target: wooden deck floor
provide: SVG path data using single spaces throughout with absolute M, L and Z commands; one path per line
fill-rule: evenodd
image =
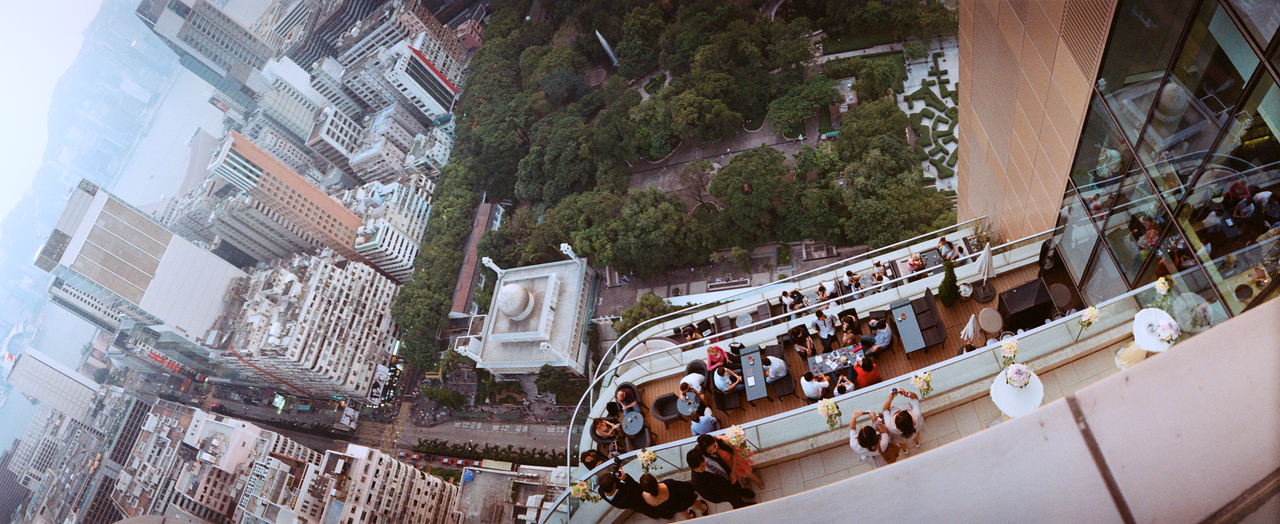
M 965 342 L 959 336 L 972 315 L 976 315 L 984 308 L 998 306 L 996 301 L 984 304 L 969 299 L 946 307 L 939 302 L 937 308 L 941 321 L 946 327 L 947 336 L 944 342 L 927 350 L 913 353 L 909 361 L 903 351 L 901 342 L 895 338 L 892 350 L 876 359 L 881 375 L 887 379 L 912 373 L 917 370 L 946 360 L 955 356 Z M 795 351 L 785 351 L 789 372 L 788 378 L 796 381 L 796 394 L 780 399 L 760 400 L 752 404 L 744 403 L 744 409 L 727 413 L 716 411 L 715 415 L 723 427 L 759 419 L 806 406 L 798 383 L 799 377 L 807 367 Z M 654 434 L 656 444 L 682 439 L 691 436 L 689 422 L 682 420 L 673 421 L 669 428 L 649 415 L 646 421 Z M 663 394 L 677 392 L 681 376 L 675 375 L 636 385 L 640 389 L 642 405 L 651 406 L 655 398 Z M 1031 264 L 1008 272 L 989 280 L 998 293 L 1035 279 L 1037 275 L 1037 265 Z M 972 343 L 981 346 L 985 338 L 981 336 Z M 815 339 L 815 347 L 821 348 L 820 341 Z M 864 319 L 863 333 L 867 332 Z

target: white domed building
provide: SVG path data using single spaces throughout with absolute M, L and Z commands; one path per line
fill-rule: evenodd
M 498 267 L 487 257 L 483 262 L 499 275 L 489 313 L 473 319 L 472 326 L 481 326 L 478 331 L 460 339 L 454 348 L 500 379 L 511 379 L 538 372 L 543 365 L 551 365 L 585 377 L 590 354 L 586 344 L 585 330 L 594 308 L 597 273 L 584 260 L 577 257 L 566 244 L 562 248 L 570 260 L 504 270 Z

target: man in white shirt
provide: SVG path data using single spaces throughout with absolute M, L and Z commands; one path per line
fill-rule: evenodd
M 745 385 L 739 375 L 726 367 L 722 366 L 716 369 L 714 378 L 715 386 L 722 392 L 729 392 L 745 389 Z
M 831 352 L 833 343 L 835 339 L 835 319 L 826 315 L 823 311 L 819 310 L 816 313 L 816 318 L 812 324 L 813 330 L 817 332 L 822 341 L 824 348 L 824 352 Z
M 822 398 L 824 390 L 830 385 L 826 376 L 822 374 L 815 376 L 810 372 L 806 372 L 802 378 L 802 389 L 807 397 L 812 400 L 817 400 Z
M 766 383 L 771 383 L 786 376 L 788 372 L 786 362 L 782 359 L 777 357 L 769 356 L 767 360 L 768 365 L 766 369 Z
M 705 375 L 694 373 L 683 378 L 679 386 L 679 396 L 684 396 L 685 392 L 692 391 L 696 393 L 701 403 L 705 405 L 707 402 L 703 390 L 703 385 L 705 381 Z

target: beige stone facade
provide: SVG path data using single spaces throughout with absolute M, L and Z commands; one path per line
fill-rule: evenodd
M 1115 7 L 1115 0 L 1025 0 L 1012 2 L 974 1 L 959 4 L 960 50 L 960 107 L 964 133 L 960 135 L 959 184 L 959 220 L 989 215 L 1005 239 L 1017 239 L 1054 227 L 1073 156 Z

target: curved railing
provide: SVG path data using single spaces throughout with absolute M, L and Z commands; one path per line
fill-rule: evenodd
M 1017 359 L 1040 373 L 1077 357 L 1098 350 L 1131 335 L 1132 318 L 1138 310 L 1163 301 L 1176 318 L 1201 305 L 1207 306 L 1204 324 L 1182 319 L 1185 340 L 1227 319 L 1227 311 L 1220 302 L 1206 302 L 1202 295 L 1207 289 L 1192 270 L 1172 276 L 1172 298 L 1163 300 L 1152 284 L 1098 304 L 1099 319 L 1086 329 L 1080 322 L 1082 311 L 1018 335 L 1020 348 Z M 758 450 L 755 456 L 757 465 L 778 462 L 846 441 L 848 437 L 843 428 L 854 410 L 879 410 L 890 389 L 897 387 L 915 389 L 910 376 L 901 376 L 867 388 L 859 389 L 834 399 L 843 414 L 841 427 L 829 429 L 825 418 L 811 406 L 741 424 L 749 442 Z M 933 393 L 922 403 L 925 413 L 946 408 L 984 394 L 1002 369 L 999 344 L 991 344 L 918 371 L 931 372 Z M 605 502 L 586 502 L 570 497 L 567 490 L 554 502 L 551 511 L 543 515 L 541 523 L 601 522 L 612 508 Z M 693 437 L 647 448 L 669 464 L 684 464 L 684 455 L 697 443 Z M 611 461 L 590 471 L 577 470 L 571 477 L 571 482 L 585 481 L 590 485 L 597 474 L 612 466 Z M 636 478 L 642 470 L 632 452 L 618 457 L 624 471 Z M 679 473 L 679 469 L 672 468 L 655 472 L 660 478 Z
M 583 431 L 589 413 L 603 409 L 600 393 L 601 388 L 613 382 L 621 373 L 638 367 L 647 375 L 660 370 L 672 373 L 686 364 L 679 358 L 685 350 L 702 345 L 706 341 L 694 341 L 680 344 L 660 352 L 643 354 L 615 363 L 603 373 L 599 373 L 577 405 L 570 421 L 567 443 L 569 452 L 568 465 L 572 467 L 576 461 L 576 450 L 589 446 L 590 438 L 584 438 Z M 884 290 L 872 295 L 863 297 L 845 305 L 864 311 L 886 306 L 895 301 L 921 294 L 926 287 L 935 287 L 942 274 L 928 276 L 916 282 L 908 282 L 915 274 L 888 281 L 880 286 Z M 746 339 L 757 338 L 767 340 L 786 330 L 786 325 L 772 325 L 775 321 L 795 315 L 805 322 L 812 312 L 846 298 L 842 296 L 775 317 L 759 319 L 752 324 L 716 334 L 730 339 L 750 329 Z M 1029 259 L 1038 256 L 1039 244 L 1053 236 L 1057 231 L 1051 230 L 993 248 L 993 266 L 998 270 L 1013 263 L 1023 264 Z M 970 263 L 956 268 L 957 280 L 971 280 L 977 277 L 978 265 Z M 973 262 L 981 253 L 973 253 L 958 260 L 962 262 Z

